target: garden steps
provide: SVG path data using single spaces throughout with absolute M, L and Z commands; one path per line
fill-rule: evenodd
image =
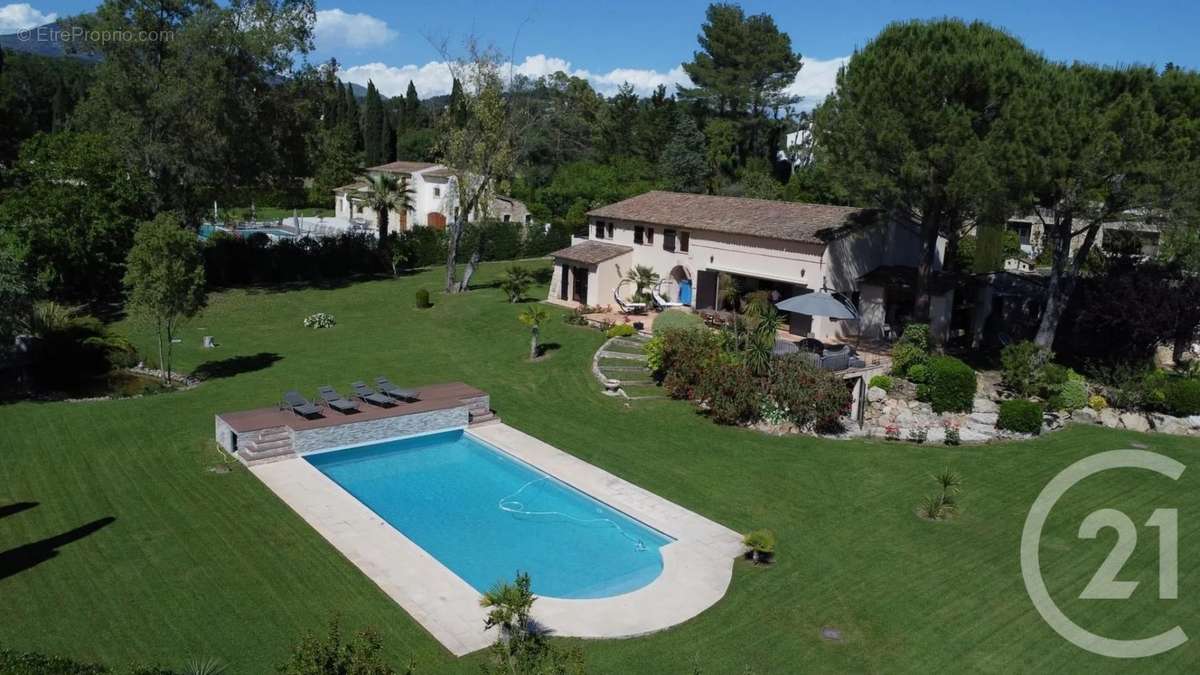
M 258 431 L 239 445 L 238 454 L 247 464 L 293 455 L 294 451 L 291 430 L 285 427 L 279 426 L 266 428 Z
M 597 354 L 601 358 L 607 358 L 620 360 L 637 361 L 645 362 L 648 357 L 644 354 L 636 354 L 624 352 L 602 350 Z

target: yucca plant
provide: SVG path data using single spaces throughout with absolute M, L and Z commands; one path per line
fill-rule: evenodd
M 931 520 L 940 520 L 952 515 L 955 509 L 954 503 L 946 501 L 946 495 L 940 493 L 939 495 L 927 496 L 923 499 L 918 513 L 924 518 Z
M 956 495 L 961 491 L 962 483 L 962 478 L 960 474 L 947 467 L 940 472 L 931 476 L 940 484 L 943 494 L 948 495 Z
M 204 658 L 194 657 L 189 659 L 185 665 L 183 672 L 187 675 L 220 675 L 227 671 L 227 665 L 215 658 Z
M 60 333 L 70 328 L 75 320 L 80 308 L 68 306 L 57 302 L 47 300 L 38 302 L 34 304 L 29 320 L 28 331 L 38 337 L 45 337 L 51 334 Z
M 537 305 L 532 305 L 521 313 L 518 318 L 523 324 L 530 328 L 531 332 L 530 359 L 537 359 L 539 350 L 540 330 L 541 326 L 548 320 L 548 314 L 545 309 Z

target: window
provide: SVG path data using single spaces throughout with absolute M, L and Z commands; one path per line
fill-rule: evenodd
M 604 239 L 605 228 L 603 222 L 597 221 L 595 224 L 595 228 L 594 239 Z
M 634 226 L 634 244 L 644 244 L 644 226 Z
M 612 239 L 614 235 L 614 228 L 612 223 L 608 221 L 607 226 L 607 238 Z
M 690 243 L 690 233 L 686 232 L 681 232 L 679 235 L 679 250 L 682 252 L 688 252 Z
M 441 195 L 440 187 L 434 186 L 433 189 L 433 195 L 436 197 Z
M 665 229 L 663 235 L 663 250 L 673 252 L 675 249 L 675 230 L 669 229 Z
M 524 223 L 528 225 L 532 223 L 533 222 L 533 218 L 531 214 L 527 214 L 524 219 Z
M 654 240 L 654 228 L 646 228 L 646 243 L 653 246 Z
M 502 221 L 506 223 L 510 222 L 511 218 L 511 214 L 504 214 L 502 218 Z

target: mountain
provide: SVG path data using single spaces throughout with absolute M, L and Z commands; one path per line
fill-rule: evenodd
M 62 24 L 55 22 L 19 33 L 0 35 L 0 48 L 13 52 L 56 58 L 68 57 L 88 61 L 99 61 L 99 54 L 79 50 L 72 42 L 69 29 Z

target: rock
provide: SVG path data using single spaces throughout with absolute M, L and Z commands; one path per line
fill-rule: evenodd
M 1185 420 L 1169 415 L 1155 413 L 1150 415 L 1150 421 L 1153 427 L 1156 432 L 1174 435 L 1187 435 L 1188 431 L 1188 427 Z
M 1185 421 L 1187 425 L 1192 429 L 1200 429 L 1200 415 L 1194 415 L 1186 418 Z
M 976 397 L 973 401 L 972 408 L 973 412 L 982 413 L 994 413 L 998 412 L 998 405 L 990 399 L 981 397 Z
M 939 426 L 933 426 L 928 429 L 927 438 L 927 444 L 944 444 L 945 440 L 945 431 L 943 427 Z
M 1149 422 L 1145 416 L 1139 413 L 1133 412 L 1125 412 L 1120 414 L 1120 419 L 1125 428 L 1130 430 L 1142 432 L 1147 432 L 1151 429 Z
M 991 427 L 994 427 L 998 421 L 998 413 L 992 412 L 973 412 L 968 418 L 969 422 L 974 424 Z
M 1100 411 L 1099 418 L 1100 424 L 1106 427 L 1113 428 L 1122 428 L 1121 418 L 1115 411 L 1110 408 L 1106 408 Z
M 968 425 L 960 428 L 960 440 L 964 443 L 977 443 L 991 441 L 994 437 L 994 430 L 981 429 L 976 426 Z
M 1071 416 L 1072 420 L 1084 423 L 1089 423 L 1096 424 L 1100 423 L 1099 414 L 1091 408 L 1085 407 L 1073 412 Z
M 924 416 L 931 417 L 934 415 L 932 407 L 929 403 L 914 401 L 909 406 L 912 411 L 916 414 Z
M 883 389 L 879 387 L 869 387 L 867 394 L 868 401 L 873 402 L 879 402 L 887 398 L 887 392 Z

